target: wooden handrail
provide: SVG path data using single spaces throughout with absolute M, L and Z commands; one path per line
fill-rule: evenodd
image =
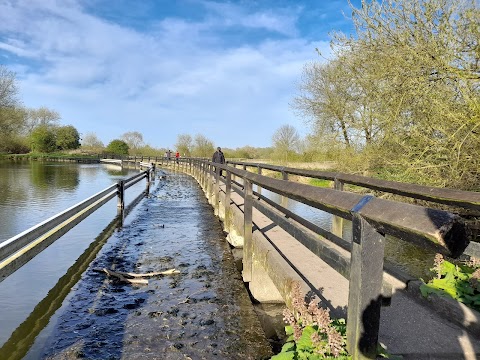
M 227 161 L 227 164 L 239 165 L 264 169 L 296 175 L 319 179 L 330 180 L 332 181 L 337 180 L 345 183 L 394 194 L 448 205 L 462 207 L 475 210 L 480 212 L 480 192 L 475 192 L 419 185 L 379 179 L 344 173 L 301 169 L 258 163 Z

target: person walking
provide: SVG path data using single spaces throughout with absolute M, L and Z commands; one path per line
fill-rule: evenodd
M 177 151 L 175 155 L 177 165 L 179 163 L 179 159 L 180 155 L 178 151 Z
M 225 162 L 225 158 L 223 152 L 222 152 L 220 147 L 217 147 L 217 149 L 213 155 L 212 160 L 213 163 L 217 163 L 224 164 Z M 222 176 L 222 171 L 220 168 L 220 176 Z M 216 172 L 216 167 L 215 170 Z

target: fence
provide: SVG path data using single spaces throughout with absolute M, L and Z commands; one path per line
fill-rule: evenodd
M 436 189 L 429 192 L 424 187 L 412 186 L 405 188 L 395 188 L 384 182 L 372 182 L 368 179 L 293 169 L 289 169 L 265 165 L 241 163 L 245 170 L 232 166 L 216 164 L 200 159 L 183 159 L 183 164 L 198 180 L 217 209 L 222 205 L 227 222 L 232 190 L 243 195 L 243 222 L 244 248 L 243 273 L 245 281 L 250 281 L 252 269 L 252 236 L 253 228 L 252 209 L 256 208 L 349 280 L 347 340 L 349 350 L 354 358 L 374 358 L 377 346 L 382 300 L 382 285 L 384 258 L 385 235 L 391 235 L 422 247 L 429 247 L 450 257 L 457 257 L 463 253 L 469 243 L 466 226 L 460 217 L 449 212 L 415 205 L 342 191 L 338 189 L 326 189 L 288 181 L 288 173 L 357 184 L 398 193 L 419 196 L 444 203 L 479 208 L 480 194 Z M 312 237 L 302 231 L 287 218 L 296 216 L 272 201 L 266 206 L 267 199 L 252 191 L 254 185 L 327 212 L 340 218 L 352 221 L 352 242 L 347 243 L 336 234 L 298 217 L 293 219 L 328 240 L 338 243 L 350 251 L 350 258 L 345 257 L 318 236 Z M 246 171 L 246 166 L 254 166 L 260 170 L 265 168 L 282 172 L 284 181 Z M 272 206 L 288 216 L 279 216 L 271 210 Z M 221 192 L 225 194 L 223 206 L 219 200 Z M 220 177 L 220 170 L 225 171 L 225 177 Z M 243 181 L 239 182 L 233 181 L 237 177 Z
M 142 172 L 125 180 L 121 180 L 87 199 L 44 221 L 5 241 L 0 244 L 0 282 L 14 272 L 79 223 L 84 219 L 117 195 L 118 200 L 117 206 L 121 215 L 123 216 L 124 202 L 124 191 L 145 178 L 147 181 L 147 188 L 146 192 L 148 194 L 151 177 L 154 177 L 154 168 Z

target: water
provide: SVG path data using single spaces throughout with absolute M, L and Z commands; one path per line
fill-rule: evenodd
M 126 178 L 138 173 L 138 170 L 95 164 L 0 161 L 0 242 L 5 240 L 29 228 L 102 190 L 120 179 Z M 117 214 L 115 198 L 102 207 L 13 274 L 0 283 L 0 346 L 4 344 L 16 328 L 28 317 L 40 300 L 46 297 L 49 291 L 88 247 L 105 227 Z M 140 182 L 126 191 L 126 199 L 127 203 L 133 200 L 145 187 L 145 182 Z
M 26 359 L 66 359 L 81 357 L 92 359 L 130 359 L 135 358 L 194 359 L 255 359 L 266 358 L 271 352 L 233 259 L 220 224 L 195 180 L 188 176 L 171 172 L 166 179 L 160 180 L 148 198 L 142 201 L 120 229 L 114 233 L 71 291 L 70 296 L 60 310 L 51 333 L 33 346 Z M 117 281 L 94 269 L 103 268 L 136 273 L 148 273 L 174 268 L 180 271 L 176 275 L 151 277 L 147 285 L 138 286 Z
M 433 266 L 433 261 L 435 254 L 433 250 L 421 248 L 415 245 L 387 235 L 385 247 L 385 260 L 400 270 L 413 277 L 418 278 L 429 279 L 432 275 L 429 269 Z M 294 213 L 302 217 L 326 230 L 330 230 L 332 226 L 332 220 L 333 216 L 329 213 L 291 199 L 286 199 L 277 194 L 262 188 L 261 191 L 262 195 L 282 205 Z M 352 234 L 351 221 L 343 220 L 343 239 L 351 242 Z

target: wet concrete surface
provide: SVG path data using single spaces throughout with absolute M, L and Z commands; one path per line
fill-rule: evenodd
M 195 180 L 180 173 L 170 173 L 163 179 L 158 180 L 150 196 L 139 204 L 135 212 L 110 239 L 74 288 L 68 303 L 63 306 L 54 331 L 45 345 L 41 358 L 46 359 L 225 359 L 267 359 L 273 354 L 252 305 L 219 222 Z M 107 268 L 112 270 L 139 273 L 156 272 L 174 268 L 181 272 L 175 275 L 151 277 L 147 286 L 122 283 L 92 269 Z

